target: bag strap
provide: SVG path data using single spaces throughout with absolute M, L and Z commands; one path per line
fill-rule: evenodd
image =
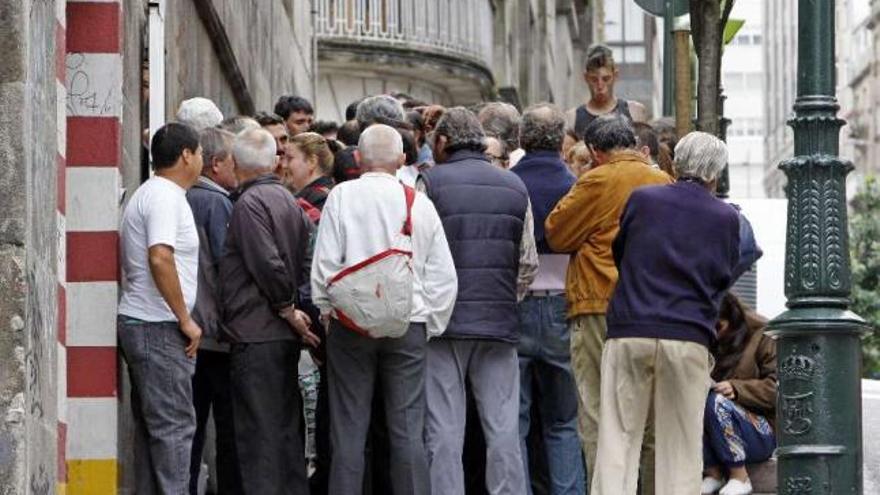
M 412 236 L 412 207 L 415 200 L 416 192 L 413 188 L 406 185 L 401 182 L 402 187 L 403 185 L 406 200 L 407 214 L 401 233 L 406 236 Z

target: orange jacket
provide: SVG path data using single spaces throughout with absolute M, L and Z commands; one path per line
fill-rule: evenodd
M 588 314 L 604 314 L 618 278 L 618 274 L 613 259 L 611 245 L 619 229 L 619 220 L 625 205 L 632 191 L 640 186 L 669 184 L 673 179 L 663 171 L 653 168 L 641 154 L 634 151 L 626 150 L 612 154 L 608 162 L 584 174 L 558 203 L 545 222 L 545 235 L 550 246 L 554 251 L 572 254 L 566 277 L 566 291 L 569 317 Z

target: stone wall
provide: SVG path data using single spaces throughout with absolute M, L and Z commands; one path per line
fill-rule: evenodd
M 55 3 L 51 0 L 1 0 L 0 5 L 0 52 L 4 55 L 0 68 L 0 223 L 0 494 L 30 493 L 40 495 L 54 493 L 56 480 L 57 396 L 56 292 L 58 269 L 58 228 L 56 214 L 57 129 L 55 43 L 56 21 Z
M 192 0 L 168 3 L 166 18 L 167 77 L 166 108 L 170 119 L 182 100 L 194 96 L 205 96 L 214 100 L 225 114 L 231 115 L 252 110 L 271 110 L 280 94 L 299 94 L 313 101 L 311 77 L 312 73 L 311 16 L 307 0 Z M 240 80 L 245 92 L 235 87 L 235 80 Z

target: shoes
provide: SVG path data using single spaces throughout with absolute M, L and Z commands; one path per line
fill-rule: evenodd
M 712 495 L 718 492 L 719 489 L 724 485 L 724 481 L 714 478 L 710 476 L 706 476 L 703 480 L 701 486 L 701 495 Z
M 719 491 L 719 495 L 751 495 L 753 491 L 752 483 L 748 479 L 744 482 L 734 479 L 730 479 L 726 485 Z

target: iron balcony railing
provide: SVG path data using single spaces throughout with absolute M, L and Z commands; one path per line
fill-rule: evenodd
M 332 40 L 377 43 L 470 58 L 487 66 L 491 66 L 493 21 L 490 0 L 315 0 L 317 8 L 315 32 L 319 40 Z

